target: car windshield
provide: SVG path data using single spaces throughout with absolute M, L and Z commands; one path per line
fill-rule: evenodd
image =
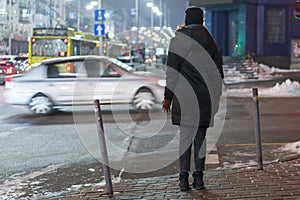
M 134 68 L 116 59 L 112 58 L 108 58 L 109 61 L 119 66 L 123 69 L 127 71 L 127 72 L 131 72 L 135 71 Z

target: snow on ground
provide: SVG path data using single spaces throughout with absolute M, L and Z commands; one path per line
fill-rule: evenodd
M 269 80 L 273 79 L 277 77 L 283 77 L 283 75 L 292 74 L 300 74 L 300 69 L 280 69 L 268 66 L 263 64 L 253 63 L 250 64 L 246 62 L 241 65 L 242 66 L 238 66 L 231 68 L 226 65 L 224 70 L 225 76 L 224 82 L 229 83 L 244 82 L 256 80 L 258 81 L 265 80 Z M 274 87 L 268 88 L 258 88 L 258 97 L 300 97 L 300 86 L 299 82 L 295 81 L 291 81 L 290 79 L 286 79 L 283 83 L 277 83 Z M 252 97 L 253 95 L 252 88 L 245 88 L 243 89 L 226 89 L 225 96 L 246 97 Z M 300 154 L 300 141 L 296 142 L 287 144 L 282 147 L 281 146 L 281 150 L 293 152 Z M 241 164 L 237 164 L 238 168 Z
M 243 83 L 251 81 L 258 81 L 271 80 L 278 77 L 283 77 L 287 75 L 296 74 L 300 76 L 300 69 L 291 69 L 291 70 L 275 68 L 276 67 L 271 67 L 262 63 L 250 62 L 246 60 L 244 63 L 235 64 L 231 65 L 223 65 L 225 77 L 224 80 L 225 84 L 238 83 Z M 282 83 L 277 83 L 274 87 L 268 88 L 258 88 L 258 97 L 287 97 L 300 96 L 300 87 L 299 82 L 293 81 L 287 79 Z M 249 97 L 253 96 L 252 88 L 246 88 L 242 89 L 227 89 L 225 95 L 228 96 L 245 97 Z
M 261 97 L 295 97 L 300 96 L 300 86 L 299 82 L 293 81 L 293 82 L 289 79 L 286 80 L 286 81 L 280 84 L 278 82 L 274 87 L 268 88 L 258 88 L 258 96 Z M 245 97 L 249 97 L 253 96 L 252 88 L 246 88 L 242 89 L 227 89 L 226 92 L 225 96 Z
M 256 80 L 266 80 L 273 79 L 277 77 L 282 77 L 287 74 L 296 73 L 300 74 L 300 69 L 281 69 L 269 66 L 261 63 L 245 61 L 245 62 L 241 63 L 237 63 L 229 65 L 224 65 L 223 67 L 225 76 L 224 81 L 225 83 L 229 83 L 244 82 Z
M 298 142 L 291 143 L 284 145 L 281 149 L 285 151 L 289 151 L 298 153 L 299 155 L 300 153 L 300 141 L 296 141 Z

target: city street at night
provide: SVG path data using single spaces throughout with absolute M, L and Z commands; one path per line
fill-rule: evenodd
M 80 0 L 0 0 L 0 200 L 77 200 L 186 199 L 254 199 L 259 200 L 300 199 L 300 0 Z
M 38 198 L 52 197 L 94 185 L 103 182 L 102 164 L 89 153 L 80 137 L 80 129 L 76 128 L 73 115 L 70 111 L 60 112 L 50 116 L 38 117 L 30 113 L 26 108 L 7 106 L 1 97 L 1 153 L 2 157 L 1 166 L 1 194 L 17 195 Z M 256 165 L 255 129 L 254 116 L 254 104 L 252 98 L 234 97 L 227 97 L 226 121 L 224 127 L 215 147 L 208 153 L 207 171 L 239 167 L 248 167 Z M 261 120 L 261 128 L 264 163 L 270 163 L 283 158 L 281 149 L 286 145 L 299 140 L 299 128 L 298 124 L 300 108 L 298 103 L 299 97 L 270 97 L 260 98 Z M 147 125 L 152 120 L 165 120 L 165 116 L 158 105 L 151 114 L 151 119 L 147 113 L 132 113 L 130 118 L 123 112 L 121 107 L 116 115 L 104 107 L 103 116 L 106 138 L 128 151 L 143 152 L 147 151 L 152 152 L 156 149 L 162 147 L 172 140 L 177 131 L 175 127 L 171 126 L 168 119 L 160 133 L 152 136 L 141 135 L 137 132 L 135 136 L 126 135 L 116 126 L 115 121 L 129 122 L 133 120 L 134 122 Z M 111 170 L 114 181 L 121 180 L 162 176 L 176 174 L 178 170 L 176 159 L 160 169 L 142 173 L 135 173 L 126 168 L 153 158 L 144 154 L 133 157 L 125 152 L 121 153 L 108 152 L 110 159 L 114 160 L 120 168 Z M 94 114 L 89 111 L 79 111 L 84 121 L 82 125 L 87 126 L 94 126 L 96 122 Z M 153 161 L 153 169 L 161 165 L 160 160 L 167 160 L 165 156 L 177 154 L 176 146 L 167 154 L 161 151 L 159 160 Z M 291 151 L 287 154 L 292 156 L 296 153 Z M 6 91 L 1 86 L 1 94 Z M 115 115 L 119 119 L 114 119 Z

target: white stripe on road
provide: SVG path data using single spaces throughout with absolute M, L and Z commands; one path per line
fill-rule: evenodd
M 14 133 L 15 132 L 6 131 L 8 132 L 0 132 L 0 138 L 3 138 L 8 136 Z
M 28 128 L 25 126 L 21 126 L 23 127 L 16 127 L 12 129 L 11 130 L 11 131 L 0 132 L 0 138 L 8 137 L 9 136 L 17 131 L 18 131 Z
M 17 131 L 22 130 L 28 128 L 26 127 L 15 127 L 17 128 L 13 128 L 12 131 Z
M 17 188 L 20 184 L 21 183 L 30 179 L 32 179 L 36 177 L 44 174 L 48 172 L 53 171 L 63 166 L 65 164 L 59 164 L 55 165 L 52 165 L 45 168 L 39 171 L 34 172 L 24 176 L 18 178 L 10 181 L 5 181 L 4 183 L 0 185 L 0 196 L 5 194 L 8 192 L 13 190 Z

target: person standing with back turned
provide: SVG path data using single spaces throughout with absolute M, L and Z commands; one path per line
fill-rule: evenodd
M 192 143 L 194 150 L 194 158 L 193 187 L 198 190 L 204 189 L 203 174 L 205 166 L 206 142 L 205 140 L 207 128 L 213 126 L 213 118 L 217 110 L 221 94 L 222 82 L 224 76 L 222 67 L 223 63 L 222 57 L 214 40 L 207 30 L 203 25 L 203 10 L 199 7 L 188 7 L 185 12 L 185 25 L 180 27 L 176 32 L 175 36 L 170 42 L 167 60 L 166 83 L 163 105 L 163 110 L 169 112 L 172 104 L 172 125 L 179 125 L 180 134 L 179 149 L 179 186 L 181 191 L 189 190 L 189 178 Z M 200 61 L 193 62 L 192 56 Z M 206 63 L 211 63 L 208 68 Z

